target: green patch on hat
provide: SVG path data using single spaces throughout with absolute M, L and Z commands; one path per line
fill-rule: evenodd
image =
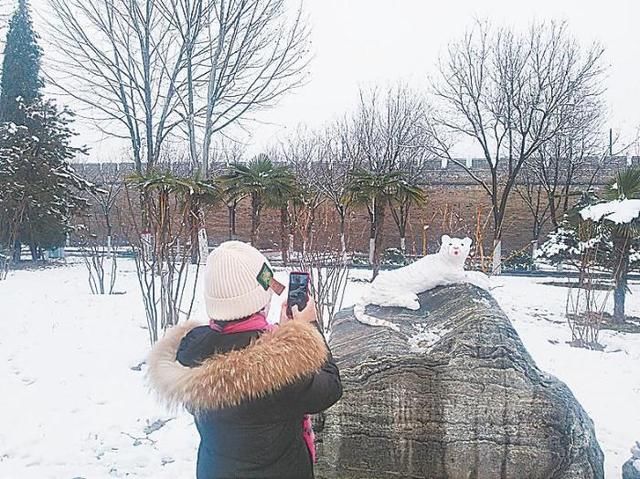
M 265 289 L 265 291 L 269 289 L 274 274 L 270 267 L 265 262 L 257 276 L 257 280 L 261 286 Z

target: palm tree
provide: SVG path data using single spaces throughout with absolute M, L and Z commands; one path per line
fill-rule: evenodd
M 406 229 L 409 217 L 409 212 L 412 206 L 423 206 L 426 202 L 426 195 L 422 189 L 417 185 L 403 179 L 398 182 L 396 194 L 389 197 L 389 206 L 400 235 L 400 248 L 403 254 L 406 254 Z
M 226 204 L 228 211 L 228 239 L 233 240 L 237 239 L 236 226 L 236 220 L 237 206 L 243 198 L 243 195 L 236 186 L 238 179 L 233 171 L 231 170 L 217 177 L 215 181 L 221 193 L 221 199 Z
M 129 177 L 128 181 L 132 184 L 137 185 L 143 194 L 147 194 L 152 191 L 158 192 L 159 201 L 158 210 L 165 216 L 170 214 L 170 199 L 174 196 L 180 200 L 183 214 L 182 227 L 187 229 L 191 244 L 191 263 L 196 264 L 202 259 L 206 259 L 206 241 L 200 245 L 199 236 L 200 230 L 204 228 L 204 220 L 203 207 L 214 205 L 220 201 L 222 194 L 218 185 L 213 180 L 202 179 L 197 175 L 193 178 L 187 178 L 177 177 L 171 174 L 153 172 L 146 175 L 136 174 Z M 172 235 L 172 231 L 163 231 L 163 234 Z M 162 221 L 162 225 L 168 225 L 167 221 Z
M 259 155 L 247 164 L 233 163 L 226 174 L 222 175 L 219 180 L 223 187 L 224 195 L 228 200 L 227 204 L 233 206 L 235 218 L 235 207 L 242 198 L 249 197 L 251 201 L 251 244 L 256 246 L 258 242 L 262 208 L 268 205 L 269 198 L 274 197 L 275 202 L 278 194 L 286 194 L 294 183 L 292 175 L 288 167 L 276 165 L 265 155 Z
M 629 258 L 632 241 L 640 235 L 640 220 L 637 216 L 629 222 L 620 224 L 607 220 L 606 215 L 601 223 L 609 230 L 613 246 L 613 273 L 615 285 L 614 294 L 614 308 L 613 321 L 622 324 L 625 320 L 625 302 L 627 287 L 627 279 L 629 267 Z M 614 179 L 606 188 L 605 197 L 608 200 L 640 199 L 640 168 L 633 167 L 619 172 Z
M 290 203 L 298 200 L 301 193 L 296 182 L 295 176 L 290 168 L 285 165 L 273 166 L 272 173 L 264 191 L 264 199 L 266 206 L 279 210 L 280 214 L 280 244 L 283 262 L 285 266 L 289 263 L 289 253 L 293 238 L 291 216 L 289 210 Z
M 422 192 L 404 180 L 402 173 L 398 171 L 386 172 L 375 172 L 359 168 L 351 172 L 351 180 L 349 186 L 349 191 L 351 195 L 351 199 L 354 204 L 364 204 L 368 210 L 370 222 L 370 241 L 369 260 L 373 267 L 373 279 L 378 275 L 380 264 L 380 251 L 382 244 L 382 231 L 384 224 L 387 203 L 388 204 L 404 195 L 411 198 L 412 202 L 422 197 Z
M 230 210 L 230 223 L 233 222 L 233 228 L 235 231 L 235 209 L 239 201 L 246 197 L 251 198 L 251 244 L 255 246 L 257 242 L 260 224 L 260 215 L 263 205 L 262 198 L 265 180 L 272 167 L 271 161 L 265 156 L 261 155 L 251 160 L 248 164 L 238 163 L 231 164 L 227 173 L 223 175 L 220 179 L 224 192 L 225 196 L 230 202 L 233 208 L 233 215 Z
M 191 263 L 196 264 L 206 260 L 208 253 L 208 241 L 206 232 L 205 215 L 205 207 L 211 207 L 221 201 L 222 197 L 222 193 L 218 185 L 214 179 L 202 179 L 198 176 L 194 177 L 196 178 L 184 180 L 180 186 L 183 190 L 184 197 L 188 200 L 190 205 L 189 212 L 189 218 L 191 230 L 191 238 L 192 244 L 199 246 L 192 248 Z

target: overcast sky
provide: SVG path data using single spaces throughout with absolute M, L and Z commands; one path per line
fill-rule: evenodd
M 269 144 L 284 138 L 300 124 L 315 128 L 342 115 L 355 104 L 359 87 L 388 86 L 402 80 L 417 88 L 427 88 L 429 76 L 435 74 L 437 61 L 449 42 L 459 37 L 477 18 L 486 19 L 497 25 L 512 25 L 524 28 L 534 20 L 558 19 L 568 21 L 570 31 L 586 46 L 597 40 L 606 48 L 605 62 L 610 66 L 607 81 L 608 125 L 629 139 L 640 126 L 640 0 L 539 0 L 525 1 L 503 0 L 306 0 L 304 6 L 311 24 L 314 57 L 310 67 L 310 79 L 306 85 L 282 99 L 277 107 L 258 115 L 262 123 L 253 125 L 252 137 L 246 139 L 250 153 L 256 153 Z M 118 148 L 113 142 L 95 141 L 99 137 L 83 127 L 82 140 L 92 146 L 94 159 L 105 160 L 114 156 Z M 44 4 L 47 0 L 32 0 L 33 7 Z M 297 0 L 288 0 L 295 9 Z

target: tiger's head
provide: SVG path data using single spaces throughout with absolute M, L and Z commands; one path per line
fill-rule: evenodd
M 458 263 L 464 263 L 469 254 L 472 241 L 469 237 L 461 238 L 452 238 L 447 235 L 443 235 L 441 239 L 441 247 L 439 253 L 445 256 L 447 260 Z

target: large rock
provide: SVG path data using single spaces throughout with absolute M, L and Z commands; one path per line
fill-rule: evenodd
M 640 479 L 640 441 L 637 441 L 633 447 L 631 448 L 632 458 L 627 461 L 623 466 L 622 471 L 622 479 Z
M 640 479 L 640 459 L 630 459 L 623 465 L 622 472 L 622 479 Z
M 345 392 L 342 400 L 326 413 L 322 430 L 318 432 L 320 461 L 317 467 L 318 478 L 363 479 L 389 478 L 470 479 L 580 479 L 603 478 L 603 455 L 596 439 L 592 422 L 565 384 L 537 368 L 508 319 L 490 295 L 472 286 L 458 285 L 433 290 L 420 296 L 422 308 L 414 312 L 405 309 L 368 306 L 368 313 L 394 322 L 401 327 L 400 334 L 389 329 L 365 326 L 354 319 L 352 310 L 343 311 L 337 316 L 330 343 L 340 367 Z

